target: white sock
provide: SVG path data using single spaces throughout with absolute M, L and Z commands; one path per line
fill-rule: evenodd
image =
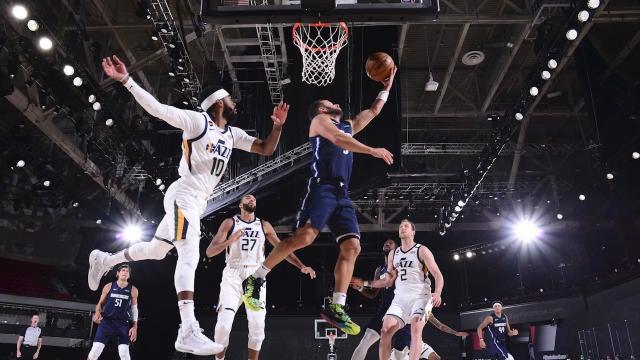
M 272 269 L 267 268 L 263 263 L 256 271 L 253 275 L 254 277 L 259 278 L 265 279 L 267 275 L 271 270 Z
M 338 292 L 334 292 L 333 295 L 333 304 L 338 304 L 344 306 L 346 305 L 346 293 Z
M 197 321 L 195 317 L 194 310 L 194 300 L 178 300 L 178 304 L 182 325 L 184 326 L 188 325 Z

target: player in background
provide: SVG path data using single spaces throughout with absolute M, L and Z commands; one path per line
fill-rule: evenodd
M 518 329 L 511 329 L 508 318 L 502 311 L 503 304 L 499 301 L 495 301 L 491 304 L 493 309 L 492 313 L 484 318 L 477 328 L 477 332 L 480 343 L 480 347 L 485 350 L 485 355 L 493 359 L 505 360 L 510 358 L 511 356 L 506 348 L 506 339 L 505 335 L 512 336 L 518 336 Z M 486 327 L 486 338 L 483 334 Z

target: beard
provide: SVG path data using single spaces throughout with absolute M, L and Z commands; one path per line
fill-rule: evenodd
M 342 117 L 343 113 L 343 112 L 341 109 L 337 108 L 327 108 L 327 109 L 326 113 L 331 116 L 340 117 Z
M 225 118 L 228 124 L 234 124 L 237 119 L 237 115 L 234 111 L 234 110 L 230 108 L 225 106 L 223 111 L 223 115 Z
M 253 213 L 255 211 L 256 207 L 249 204 L 242 204 L 242 206 L 243 210 L 248 211 L 246 212 Z

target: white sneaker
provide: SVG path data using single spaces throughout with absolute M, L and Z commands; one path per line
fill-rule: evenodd
M 89 287 L 92 291 L 96 291 L 99 287 L 101 278 L 108 272 L 110 268 L 108 266 L 104 265 L 104 261 L 109 254 L 105 252 L 98 250 L 94 250 L 90 253 L 89 260 L 88 283 Z
M 201 356 L 213 355 L 221 352 L 224 350 L 224 346 L 211 340 L 203 334 L 203 329 L 201 329 L 197 321 L 185 326 L 181 324 L 175 344 L 175 350 L 186 353 L 190 353 Z

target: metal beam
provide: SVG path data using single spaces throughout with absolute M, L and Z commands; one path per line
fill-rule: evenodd
M 398 64 L 402 64 L 402 57 L 407 34 L 409 26 L 409 24 L 403 24 L 401 26 L 398 43 Z
M 234 56 L 230 56 L 230 60 L 234 63 L 251 63 L 253 62 L 258 63 L 262 63 L 263 61 L 262 56 L 260 55 L 232 55 Z M 282 60 L 279 56 L 275 58 L 278 62 Z
M 600 82 L 604 82 L 612 73 L 627 57 L 640 41 L 640 31 L 638 31 L 632 38 L 629 42 L 616 57 L 611 63 L 609 67 L 605 73 L 600 77 Z
M 475 118 L 484 117 L 492 113 L 501 113 L 507 110 L 497 110 L 490 112 L 471 111 L 449 112 L 445 112 L 436 114 L 429 112 L 419 113 L 421 112 L 408 112 L 402 115 L 409 118 Z M 577 113 L 567 110 L 560 110 L 556 111 L 550 110 L 542 110 L 540 111 L 533 112 L 529 115 L 536 117 L 565 117 L 586 116 L 589 114 L 583 112 Z
M 438 113 L 443 100 L 446 93 L 447 88 L 452 75 L 463 45 L 467 35 L 470 25 L 471 24 L 464 24 L 461 30 L 456 48 L 453 57 L 452 57 L 444 80 L 442 85 L 441 90 L 435 105 L 434 110 L 435 115 Z
M 216 34 L 222 50 L 225 63 L 227 67 L 229 75 L 232 80 L 234 84 L 234 94 L 233 94 L 236 99 L 239 98 L 240 94 L 235 92 L 236 86 L 238 86 L 238 79 L 230 54 L 225 38 L 223 34 L 222 29 L 219 25 L 215 27 Z
M 575 40 L 571 42 L 566 52 L 553 73 L 550 79 L 546 81 L 532 103 L 527 110 L 523 120 L 521 122 L 518 139 L 516 146 L 509 179 L 509 184 L 513 184 L 515 183 L 520 162 L 527 130 L 531 117 L 531 115 L 537 106 L 561 72 L 568 63 L 577 47 L 586 36 L 595 23 L 591 21 L 586 23 Z M 610 0 L 604 0 L 600 6 L 593 15 L 594 19 L 598 17 L 608 5 Z

